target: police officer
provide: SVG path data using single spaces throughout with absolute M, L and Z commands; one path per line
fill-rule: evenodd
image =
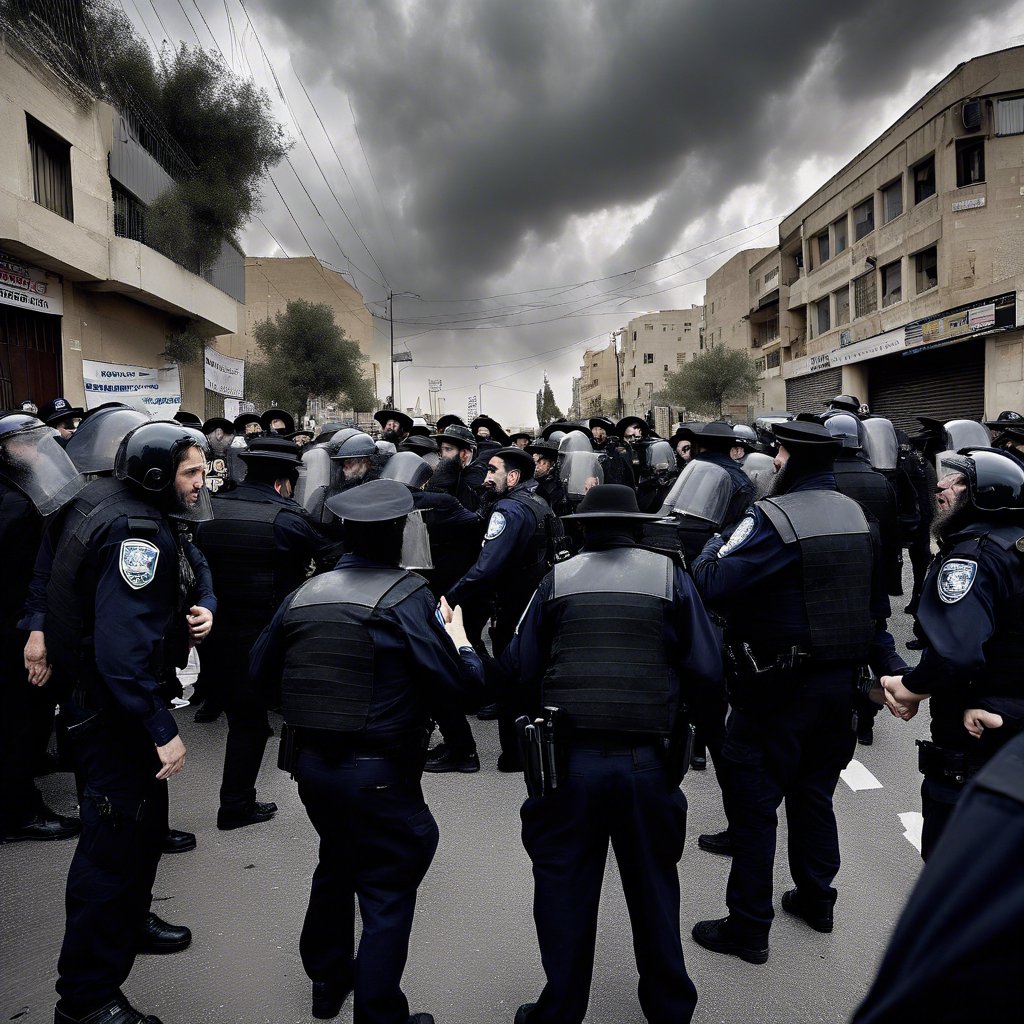
M 229 723 L 217 824 L 224 831 L 266 821 L 277 811 L 274 802 L 256 802 L 256 783 L 269 732 L 266 712 L 248 686 L 248 652 L 286 595 L 300 585 L 327 543 L 292 496 L 302 457 L 295 443 L 283 437 L 270 436 L 255 439 L 239 454 L 246 466 L 246 479 L 233 489 L 220 491 L 213 498 L 214 520 L 199 525 L 196 540 L 210 566 L 220 605 L 218 629 L 202 650 L 203 676 L 215 690 L 210 699 L 225 709 Z
M 39 510 L 52 514 L 65 498 L 69 501 L 85 482 L 59 444 L 58 436 L 38 419 L 19 410 L 0 413 L 0 549 L 4 556 L 4 585 L 0 593 L 0 675 L 3 681 L 3 712 L 0 716 L 0 841 L 60 840 L 80 833 L 80 819 L 57 814 L 46 805 L 34 782 L 34 773 L 44 756 L 53 724 L 56 698 L 51 689 L 31 685 L 23 655 L 29 624 L 18 621 L 32 581 L 34 561 L 40 546 L 44 522 Z M 34 682 L 44 682 L 47 677 L 45 666 Z
M 485 605 L 494 602 L 495 622 L 491 637 L 494 657 L 500 655 L 511 639 L 518 621 L 548 567 L 555 540 L 562 533 L 558 521 L 547 502 L 527 486 L 534 473 L 533 455 L 515 446 L 498 449 L 490 458 L 485 486 L 494 498 L 481 551 L 474 565 L 447 593 L 449 606 Z M 497 767 L 503 771 L 517 771 L 521 768 L 512 717 L 499 698 L 499 735 L 502 750 Z
M 252 651 L 252 679 L 280 706 L 295 753 L 282 764 L 297 778 L 300 797 L 320 838 L 320 858 L 300 939 L 301 962 L 313 983 L 312 1013 L 321 1020 L 336 1016 L 349 991 L 355 990 L 355 1019 L 369 1024 L 433 1024 L 429 1013 L 409 1015 L 407 1000 L 400 987 L 415 909 L 416 893 L 436 850 L 439 831 L 419 788 L 431 709 L 473 702 L 482 683 L 482 666 L 463 633 L 458 612 L 443 627 L 424 579 L 399 568 L 405 519 L 414 507 L 408 488 L 394 480 L 378 480 L 329 499 L 330 511 L 344 520 L 348 550 L 333 571 L 315 577 L 286 599 Z M 355 954 L 354 899 L 358 900 L 362 926 L 359 948 Z
M 723 530 L 728 531 L 738 523 L 754 500 L 754 486 L 739 464 L 730 455 L 731 449 L 739 440 L 731 425 L 721 421 L 706 423 L 696 423 L 680 429 L 677 435 L 681 438 L 689 438 L 694 448 L 693 460 L 707 462 L 721 467 L 729 473 L 732 484 L 732 496 L 723 524 Z
M 378 478 L 376 464 L 378 455 L 376 445 L 371 436 L 358 430 L 349 436 L 336 446 L 332 445 L 331 458 L 340 468 L 342 476 L 339 486 L 334 490 L 338 493 Z
M 138 951 L 174 951 L 190 944 L 190 930 L 171 926 L 148 912 L 152 885 L 168 825 L 166 779 L 182 770 L 186 749 L 158 691 L 166 639 L 186 627 L 195 642 L 209 634 L 215 603 L 212 594 L 202 595 L 201 604 L 187 606 L 192 572 L 171 517 L 191 521 L 209 514 L 208 492 L 204 485 L 208 450 L 201 434 L 172 422 L 148 422 L 134 429 L 120 444 L 113 477 L 92 482 L 74 499 L 65 515 L 47 591 L 45 642 L 56 671 L 73 684 L 69 695 L 60 699 L 72 758 L 84 791 L 81 808 L 83 831 L 69 871 L 66 894 L 66 929 L 58 967 L 56 1024 L 102 1020 L 111 1024 L 142 1024 L 156 1020 L 133 1009 L 120 991 Z
M 45 424 L 57 430 L 60 439 L 58 443 L 65 444 L 74 434 L 84 414 L 84 410 L 79 407 L 75 407 L 63 397 L 56 397 L 40 408 L 39 417 Z
M 921 660 L 915 668 L 882 679 L 890 709 L 901 718 L 911 718 L 921 702 L 931 696 L 931 741 L 920 743 L 919 766 L 925 778 L 922 784 L 922 856 L 928 860 L 967 781 L 999 748 L 1024 728 L 1024 691 L 1020 671 L 1024 648 L 1021 622 L 1024 615 L 1024 463 L 1005 451 L 974 447 L 943 457 L 934 530 L 941 549 L 929 570 L 915 609 L 915 632 L 923 645 Z
M 531 859 L 535 881 L 534 912 L 546 984 L 537 1002 L 523 1005 L 515 1017 L 517 1024 L 579 1024 L 587 1013 L 599 904 L 609 840 L 614 851 L 630 916 L 638 971 L 640 1006 L 647 1021 L 690 1021 L 698 996 L 685 968 L 680 938 L 678 862 L 684 847 L 687 804 L 678 786 L 685 770 L 686 702 L 693 684 L 722 682 L 718 637 L 688 576 L 669 556 L 637 547 L 640 523 L 655 517 L 641 514 L 631 488 L 604 484 L 590 490 L 571 519 L 583 525 L 584 550 L 546 574 L 501 661 L 519 685 L 518 700 L 531 719 L 547 707 L 557 707 L 555 770 L 543 794 L 530 796 L 522 806 L 523 843 Z
M 883 625 L 890 609 L 884 592 L 872 586 L 873 543 L 867 521 L 857 503 L 836 492 L 832 463 L 839 444 L 820 423 L 796 422 L 775 425 L 778 471 L 772 497 L 757 502 L 725 542 L 720 536 L 709 541 L 692 566 L 694 580 L 706 604 L 727 617 L 726 648 L 732 710 L 723 747 L 724 791 L 733 858 L 726 895 L 729 917 L 699 922 L 692 931 L 696 941 L 706 948 L 759 964 L 768 960 L 778 805 L 786 800 L 790 868 L 797 887 L 783 895 L 782 907 L 820 931 L 831 931 L 836 890 L 831 885 L 841 863 L 832 798 L 839 776 L 856 747 L 851 722 L 855 690 L 866 655 L 879 676 L 902 664 Z

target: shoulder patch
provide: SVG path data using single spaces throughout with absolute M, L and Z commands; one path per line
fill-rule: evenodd
M 499 511 L 494 511 L 491 515 L 485 535 L 484 540 L 492 540 L 498 537 L 504 530 L 507 524 L 505 514 Z
M 978 563 L 973 560 L 958 558 L 951 558 L 942 565 L 938 573 L 937 582 L 939 596 L 944 603 L 950 604 L 958 602 L 970 591 L 978 571 Z
M 121 543 L 119 562 L 120 575 L 133 590 L 141 589 L 153 581 L 160 552 L 155 545 L 147 541 L 135 539 L 126 539 Z
M 745 542 L 753 532 L 755 525 L 755 520 L 753 514 L 747 514 L 740 522 L 734 530 L 726 544 L 721 547 L 718 552 L 718 557 L 721 558 L 726 556 Z

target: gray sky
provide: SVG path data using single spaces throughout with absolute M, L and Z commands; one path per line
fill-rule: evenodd
M 213 47 L 213 35 L 233 68 L 266 87 L 295 147 L 273 174 L 284 201 L 268 181 L 263 215 L 244 239 L 251 255 L 315 255 L 351 274 L 372 309 L 383 314 L 386 287 L 420 296 L 395 298 L 396 348 L 408 346 L 415 360 L 403 375 L 402 403 L 427 402 L 426 378 L 443 378 L 448 410 L 466 414 L 466 400 L 484 381 L 483 410 L 508 424 L 532 421 L 535 393 L 546 371 L 564 410 L 583 348 L 598 346 L 635 314 L 701 302 L 706 276 L 741 248 L 774 244 L 779 221 L 964 59 L 1024 40 L 1024 0 L 868 0 L 844 7 L 819 0 L 693 2 L 663 0 L 196 0 L 122 0 L 128 14 L 156 44 L 165 37 Z

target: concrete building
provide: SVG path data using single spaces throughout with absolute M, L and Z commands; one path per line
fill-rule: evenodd
M 110 394 L 104 394 L 91 364 L 88 396 L 82 360 L 157 369 L 163 367 L 168 336 L 189 327 L 212 339 L 238 330 L 238 301 L 244 297 L 241 255 L 226 246 L 217 265 L 200 275 L 179 265 L 142 243 L 138 224 L 147 198 L 171 178 L 159 159 L 142 144 L 137 116 L 98 100 L 96 84 L 81 80 L 60 61 L 61 46 L 72 45 L 55 31 L 43 56 L 23 30 L 0 19 L 0 202 L 0 407 L 12 407 L 29 398 L 40 405 L 60 393 L 79 405 L 128 396 L 115 388 L 117 369 L 111 370 Z M 184 408 L 203 409 L 202 362 L 180 375 L 166 390 L 179 390 Z
M 815 410 L 838 392 L 851 393 L 907 429 L 916 428 L 915 416 L 994 418 L 1002 409 L 1024 409 L 1024 339 L 1021 298 L 1024 270 L 1024 47 L 1015 47 L 961 64 L 780 224 L 780 246 L 752 262 L 747 287 L 749 344 L 764 363 L 763 407 Z
M 653 312 L 633 319 L 620 332 L 620 356 L 624 415 L 646 416 L 654 404 L 654 397 L 664 389 L 668 374 L 677 370 L 697 356 L 703 347 L 705 306 L 693 305 L 690 309 Z
M 606 415 L 615 418 L 618 406 L 617 365 L 614 337 L 611 342 L 602 348 L 585 351 L 582 358 L 578 392 L 578 402 L 574 403 L 575 415 L 579 418 L 588 418 L 600 415 Z

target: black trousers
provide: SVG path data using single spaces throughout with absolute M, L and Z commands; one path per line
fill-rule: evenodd
M 733 929 L 752 944 L 766 943 L 773 916 L 773 877 L 779 807 L 785 800 L 788 826 L 788 859 L 792 877 L 805 900 L 833 904 L 837 895 L 832 883 L 841 865 L 838 835 L 832 800 L 839 775 L 852 756 L 857 741 L 852 726 L 853 687 L 850 669 L 824 671 L 807 668 L 802 693 L 779 706 L 759 713 L 734 709 L 729 720 L 722 754 L 725 771 L 725 803 L 734 850 L 726 897 Z
M 592 977 L 599 905 L 609 841 L 615 854 L 630 918 L 639 980 L 638 993 L 641 1009 L 650 1024 L 687 1024 L 698 1000 L 696 990 L 686 971 L 680 937 L 679 913 L 680 895 L 677 868 L 685 841 L 687 805 L 681 790 L 674 786 L 655 746 L 624 747 L 619 749 L 572 749 L 567 754 L 562 786 L 553 794 L 526 800 L 521 809 L 523 844 L 532 861 L 535 884 L 534 914 L 546 983 L 537 1003 L 536 1024 L 581 1024 L 586 1014 Z
M 69 871 L 66 892 L 66 928 L 58 965 L 57 990 L 62 1011 L 81 1017 L 116 998 L 134 963 L 141 928 L 149 909 L 152 887 L 168 825 L 168 784 L 155 778 L 160 766 L 154 744 L 140 724 L 118 711 L 91 712 L 71 704 L 62 706 L 62 718 L 67 716 L 67 737 L 76 772 L 83 791 L 81 814 L 83 827 Z
M 307 750 L 300 752 L 295 772 L 300 797 L 320 838 L 319 861 L 312 879 L 310 899 L 300 939 L 300 953 L 305 971 L 312 981 L 352 982 L 354 990 L 354 1019 L 357 1024 L 407 1024 L 409 1005 L 401 987 L 415 908 L 417 890 L 431 863 L 438 843 L 438 827 L 422 796 L 418 774 L 386 758 L 347 754 L 331 756 Z M 355 950 L 355 905 L 358 900 L 362 929 L 357 954 Z
M 932 853 L 956 807 L 959 798 L 965 787 L 954 782 L 925 777 L 922 781 L 922 814 L 923 818 L 921 855 L 926 862 Z

